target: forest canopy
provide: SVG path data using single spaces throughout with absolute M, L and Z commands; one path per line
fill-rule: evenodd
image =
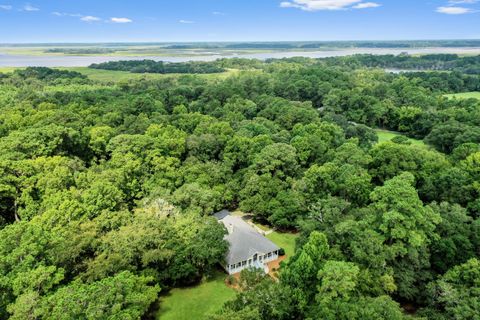
M 114 61 L 96 64 L 92 64 L 89 68 L 119 71 L 126 71 L 134 73 L 150 73 L 169 74 L 173 73 L 196 74 L 219 73 L 226 71 L 215 63 L 203 62 L 195 62 L 173 63 L 166 63 L 161 61 L 145 60 L 132 60 L 130 61 Z

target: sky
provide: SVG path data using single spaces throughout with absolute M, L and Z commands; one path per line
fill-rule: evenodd
M 0 43 L 95 42 L 169 42 L 228 41 L 294 41 L 373 40 L 456 39 L 480 39 L 480 0 L 32 0 L 28 2 L 15 0 L 0 0 Z

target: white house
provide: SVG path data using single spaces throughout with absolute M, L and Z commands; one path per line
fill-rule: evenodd
M 223 223 L 229 233 L 225 237 L 230 246 L 225 260 L 224 269 L 230 274 L 238 273 L 247 268 L 257 268 L 262 269 L 267 273 L 269 272 L 267 263 L 278 259 L 278 255 L 280 248 L 271 241 L 258 232 L 240 217 L 232 216 L 229 211 L 224 210 L 215 214 L 219 222 Z

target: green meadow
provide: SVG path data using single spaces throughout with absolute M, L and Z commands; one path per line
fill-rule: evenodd
M 295 251 L 295 247 L 296 239 L 298 238 L 299 234 L 289 233 L 283 233 L 275 231 L 266 236 L 266 237 L 276 244 L 278 246 L 284 249 L 287 256 L 287 260 L 294 255 Z
M 235 290 L 226 286 L 225 282 L 226 274 L 219 271 L 210 279 L 205 280 L 200 284 L 194 287 L 182 288 L 177 288 L 173 289 L 164 296 L 160 298 L 160 308 L 157 314 L 157 319 L 166 320 L 189 320 L 194 319 L 199 320 L 208 319 L 208 315 L 220 310 L 224 303 L 234 298 L 235 294 Z
M 480 92 L 464 92 L 466 93 L 449 94 L 444 96 L 450 99 L 472 99 L 470 98 L 480 99 Z
M 171 77 L 192 76 L 207 79 L 223 79 L 241 72 L 239 69 L 229 69 L 223 73 L 190 75 L 186 74 L 165 74 L 143 73 L 133 73 L 125 71 L 117 71 L 96 69 L 85 67 L 59 67 L 54 69 L 74 71 L 78 72 L 86 76 L 90 79 L 95 81 L 112 83 L 133 80 L 139 80 L 143 79 L 148 80 L 154 80 Z M 13 67 L 0 67 L 0 73 L 10 73 L 16 70 L 25 68 Z
M 394 138 L 398 136 L 404 136 L 402 133 L 380 129 L 375 129 L 379 139 L 378 142 L 380 143 L 390 141 Z M 421 140 L 414 139 L 412 138 L 408 138 L 409 141 L 414 145 L 422 146 L 426 146 L 424 142 Z

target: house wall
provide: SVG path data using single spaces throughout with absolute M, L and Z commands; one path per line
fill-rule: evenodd
M 253 256 L 248 259 L 249 260 L 243 261 L 234 265 L 229 265 L 225 266 L 225 269 L 230 275 L 238 273 L 245 269 L 249 268 L 250 267 L 254 267 Z M 259 261 L 264 265 L 267 263 L 278 259 L 278 251 L 275 251 L 270 253 L 264 254 L 258 254 L 258 261 Z

